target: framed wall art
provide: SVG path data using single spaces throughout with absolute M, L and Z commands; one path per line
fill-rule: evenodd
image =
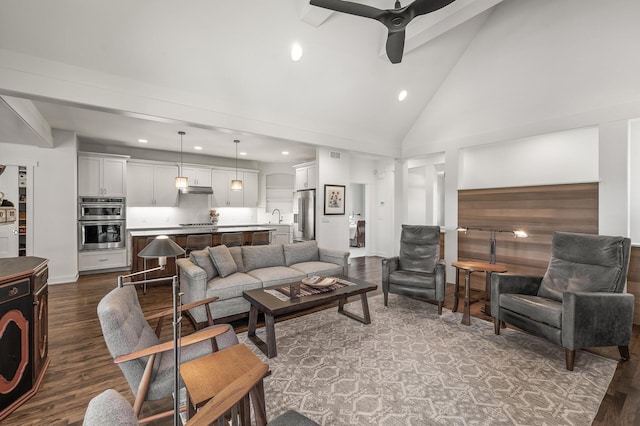
M 324 184 L 324 215 L 345 215 L 345 185 L 330 185 Z

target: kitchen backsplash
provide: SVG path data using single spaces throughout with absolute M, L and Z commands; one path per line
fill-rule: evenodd
M 127 228 L 142 228 L 157 227 L 176 226 L 182 223 L 207 223 L 210 221 L 209 216 L 210 207 L 208 197 L 199 195 L 193 195 L 189 196 L 181 196 L 178 207 L 127 207 Z M 218 225 L 249 224 L 253 224 L 258 223 L 258 208 L 216 208 L 219 215 L 219 220 Z

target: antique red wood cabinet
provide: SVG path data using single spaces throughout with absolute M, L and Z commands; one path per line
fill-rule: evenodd
M 48 274 L 47 259 L 35 257 L 0 258 L 0 421 L 37 392 L 49 362 L 48 357 L 48 284 Z

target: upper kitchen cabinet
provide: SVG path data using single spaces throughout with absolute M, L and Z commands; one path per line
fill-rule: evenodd
M 317 167 L 314 161 L 313 163 L 307 163 L 296 166 L 295 191 L 310 189 L 315 189 L 317 184 Z
M 127 175 L 127 206 L 177 206 L 178 202 L 178 191 L 175 185 L 175 179 L 178 174 L 178 169 L 177 165 L 135 162 L 130 161 L 128 164 Z
M 189 186 L 193 186 L 212 187 L 212 175 L 211 168 L 207 168 L 190 166 L 185 166 L 187 167 L 182 167 L 182 176 L 188 177 L 188 182 Z
M 87 154 L 79 154 L 78 159 L 78 196 L 125 196 L 125 187 L 127 167 L 127 156 L 121 156 L 93 155 Z
M 213 169 L 211 173 L 213 193 L 211 197 L 211 207 L 256 207 L 258 203 L 258 173 L 254 172 L 237 172 L 237 178 L 243 180 L 243 190 L 231 190 L 231 181 L 236 179 L 236 170 L 230 170 L 229 171 L 223 170 Z

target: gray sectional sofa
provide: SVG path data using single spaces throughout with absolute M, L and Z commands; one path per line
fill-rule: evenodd
M 185 304 L 215 296 L 219 298 L 209 305 L 214 319 L 226 317 L 235 317 L 248 314 L 250 305 L 242 296 L 243 291 L 291 282 L 312 275 L 328 276 L 341 275 L 348 276 L 348 262 L 349 252 L 317 247 L 317 241 L 299 242 L 301 243 L 235 247 L 217 246 L 191 252 L 188 258 L 177 259 L 177 265 L 179 269 L 180 285 Z M 196 324 L 203 325 L 206 321 L 206 313 L 204 305 L 190 310 L 188 314 Z

